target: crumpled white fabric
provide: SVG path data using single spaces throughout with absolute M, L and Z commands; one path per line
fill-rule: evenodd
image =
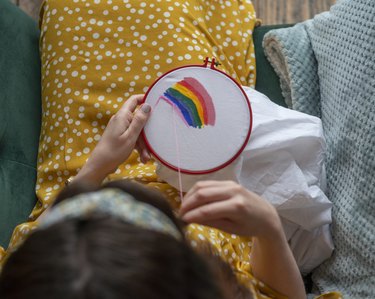
M 272 102 L 264 95 L 248 87 L 243 87 L 251 103 L 253 115 L 253 127 L 250 139 L 242 154 L 234 163 L 219 171 L 205 175 L 190 175 L 182 174 L 182 191 L 186 192 L 199 180 L 235 180 L 248 189 L 258 194 L 275 206 L 281 218 L 286 236 L 301 272 L 307 274 L 330 256 L 333 250 L 333 245 L 329 228 L 331 221 L 331 210 L 332 204 L 324 193 L 326 183 L 324 166 L 325 142 L 320 119 L 309 115 L 282 107 Z M 157 169 L 158 177 L 179 189 L 178 173 L 160 164 Z

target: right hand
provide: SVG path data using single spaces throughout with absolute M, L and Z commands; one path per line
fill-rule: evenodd
M 151 106 L 145 103 L 136 111 L 137 106 L 141 103 L 144 97 L 143 95 L 132 95 L 125 103 L 116 114 L 112 116 L 100 140 L 93 151 L 88 160 L 74 180 L 83 179 L 99 185 L 105 177 L 116 170 L 118 166 L 126 160 L 130 155 L 136 146 L 140 154 L 141 161 L 145 163 L 151 158 L 146 148 L 143 139 L 139 136 L 146 123 L 150 115 L 151 110 Z
M 253 273 L 255 277 L 288 298 L 295 299 L 306 298 L 303 281 L 298 268 L 283 231 L 280 220 L 274 207 L 259 196 L 249 191 L 232 181 L 203 181 L 197 183 L 185 196 L 181 206 L 180 215 L 183 220 L 189 223 L 197 223 L 220 229 L 229 233 L 244 236 L 254 236 L 250 261 Z
M 281 230 L 281 223 L 275 208 L 269 203 L 254 193 L 249 191 L 233 181 L 202 181 L 195 184 L 189 192 L 184 197 L 179 214 L 182 220 L 188 223 L 196 223 L 220 229 L 229 233 L 245 236 L 261 237 L 267 235 L 273 235 L 276 231 L 277 235 Z

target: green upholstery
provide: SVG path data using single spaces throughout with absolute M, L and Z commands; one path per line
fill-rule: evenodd
M 291 25 L 269 25 L 267 26 L 262 26 L 258 27 L 254 30 L 253 37 L 255 50 L 257 74 L 256 75 L 256 85 L 255 89 L 262 93 L 266 95 L 273 101 L 278 104 L 282 106 L 287 107 L 281 92 L 280 83 L 279 78 L 265 56 L 262 45 L 264 35 L 270 30 L 275 29 L 283 28 L 293 26 Z
M 37 153 L 41 118 L 40 64 L 38 46 L 39 32 L 36 23 L 19 9 L 7 0 L 0 0 L 0 128 L 0 245 L 6 248 L 15 225 L 26 221 L 36 201 L 35 190 Z
M 36 163 L 41 117 L 40 62 L 38 45 L 39 33 L 36 22 L 7 0 L 0 0 L 0 135 L 0 246 L 7 247 L 10 237 L 15 226 L 27 220 L 28 216 L 36 202 L 36 198 L 34 189 L 36 177 Z M 279 85 L 279 80 L 277 76 L 263 54 L 262 41 L 264 34 L 270 30 L 281 26 L 264 26 L 256 28 L 254 35 L 257 64 L 257 80 L 256 89 L 266 94 L 272 100 L 281 105 L 285 106 Z

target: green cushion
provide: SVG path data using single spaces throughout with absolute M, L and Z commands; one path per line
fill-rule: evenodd
M 0 128 L 0 245 L 6 248 L 15 225 L 26 221 L 36 201 L 35 190 L 36 170 L 36 164 L 41 117 L 40 63 L 38 45 L 39 31 L 35 22 L 18 8 L 7 0 L 0 0 L 0 7 Z
M 264 35 L 270 30 L 275 29 L 283 28 L 293 26 L 286 24 L 284 25 L 272 25 L 256 27 L 253 34 L 254 43 L 256 60 L 256 72 L 257 70 L 256 79 L 256 85 L 255 89 L 262 93 L 266 95 L 274 102 L 282 106 L 287 107 L 281 92 L 279 77 L 277 75 L 267 59 L 264 53 L 262 44 Z

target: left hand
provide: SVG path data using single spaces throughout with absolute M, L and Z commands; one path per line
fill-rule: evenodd
M 150 159 L 150 155 L 140 137 L 140 134 L 150 115 L 151 108 L 148 104 L 144 104 L 136 111 L 136 107 L 142 102 L 144 95 L 132 95 L 125 103 L 116 114 L 112 116 L 99 142 L 93 151 L 87 162 L 78 174 L 74 180 L 81 179 L 90 180 L 91 182 L 100 184 L 105 177 L 116 170 L 118 166 L 122 163 L 129 157 L 136 145 L 141 157 L 141 161 L 145 163 Z

